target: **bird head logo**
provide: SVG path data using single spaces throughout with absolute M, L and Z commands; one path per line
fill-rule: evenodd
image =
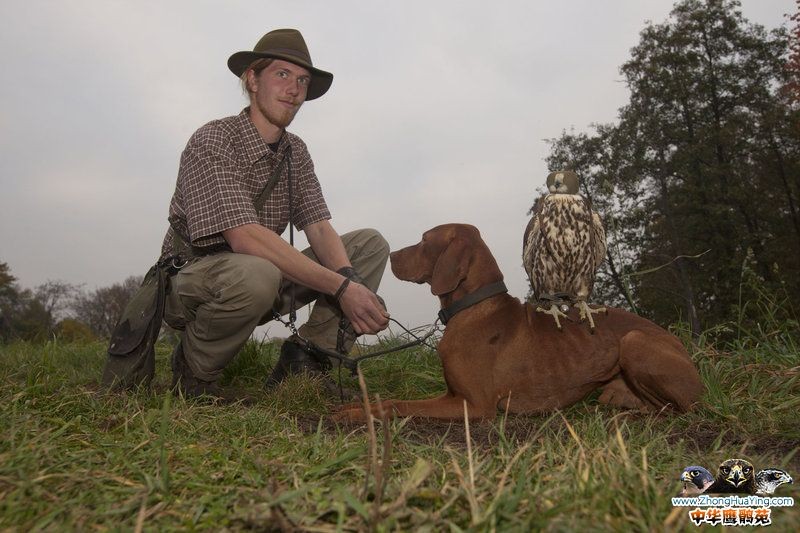
M 773 494 L 779 485 L 788 484 L 793 484 L 793 479 L 786 471 L 775 468 L 769 468 L 760 471 L 756 474 L 757 490 L 757 494 Z
M 738 488 L 747 482 L 752 477 L 753 467 L 748 461 L 740 459 L 733 459 L 723 462 L 720 466 L 720 472 L 726 481 L 733 486 Z
M 767 477 L 768 481 L 774 482 L 793 484 L 793 479 L 787 472 L 780 470 L 776 469 L 772 469 L 767 471 Z
M 703 471 L 698 467 L 688 467 L 682 472 L 680 480 L 684 482 L 691 482 L 693 483 L 702 475 Z
M 714 482 L 714 478 L 708 470 L 701 466 L 694 465 L 686 467 L 681 474 L 679 479 L 683 484 L 682 496 L 700 494 L 706 491 Z

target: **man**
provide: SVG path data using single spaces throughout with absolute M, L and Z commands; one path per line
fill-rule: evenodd
M 300 337 L 324 348 L 350 350 L 356 335 L 342 335 L 339 329 L 342 312 L 357 334 L 376 333 L 388 326 L 388 314 L 375 294 L 388 258 L 388 244 L 376 230 L 361 230 L 339 236 L 330 224 L 330 216 L 305 143 L 286 129 L 305 100 L 320 98 L 332 84 L 333 75 L 314 67 L 304 39 L 298 30 L 282 29 L 266 33 L 252 51 L 237 52 L 228 59 L 228 68 L 241 79 L 251 104 L 236 116 L 213 121 L 200 128 L 190 139 L 182 155 L 176 187 L 169 209 L 170 227 L 162 247 L 162 259 L 173 257 L 177 266 L 186 263 L 171 280 L 165 311 L 166 323 L 182 331 L 180 344 L 173 355 L 173 383 L 190 396 L 219 395 L 218 381 L 222 372 L 257 327 L 273 317 L 273 311 L 282 314 L 316 300 L 308 321 L 297 331 Z M 284 342 L 278 362 L 266 385 L 274 386 L 291 373 L 324 371 L 328 360 L 308 351 L 301 339 L 293 337 Z M 311 248 L 301 253 L 280 237 L 289 222 L 305 233 Z

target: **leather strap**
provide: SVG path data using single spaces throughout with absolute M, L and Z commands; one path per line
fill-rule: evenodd
M 459 312 L 488 298 L 509 291 L 503 281 L 499 281 L 482 287 L 479 289 L 454 302 L 447 307 L 440 310 L 438 314 L 439 318 L 444 325 Z
M 291 155 L 291 144 L 286 149 L 284 157 L 278 165 L 263 189 L 253 201 L 253 204 L 257 212 L 261 211 L 265 203 L 275 186 L 281 174 L 283 169 Z

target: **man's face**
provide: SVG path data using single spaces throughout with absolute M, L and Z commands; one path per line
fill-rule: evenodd
M 302 104 L 305 100 L 311 79 L 309 71 L 302 67 L 286 61 L 276 59 L 256 76 L 251 70 L 248 74 L 248 82 L 251 93 L 251 106 L 255 105 L 260 113 L 272 124 L 282 129 L 289 125 Z

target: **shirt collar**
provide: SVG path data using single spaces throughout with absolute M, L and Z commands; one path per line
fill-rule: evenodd
M 244 148 L 244 153 L 249 163 L 252 163 L 271 153 L 273 153 L 268 144 L 261 136 L 251 119 L 249 113 L 249 106 L 242 110 L 236 119 L 241 134 L 242 144 Z M 285 151 L 289 139 L 285 129 L 279 141 L 277 153 Z

